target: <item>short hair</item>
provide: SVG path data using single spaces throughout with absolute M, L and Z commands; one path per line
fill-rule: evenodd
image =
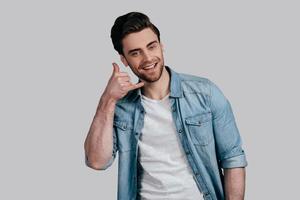
M 126 14 L 121 16 L 120 16 L 115 20 L 114 24 L 111 29 L 111 37 L 114 48 L 119 54 L 124 55 L 123 50 L 122 39 L 127 35 L 131 33 L 133 33 L 141 31 L 146 28 L 151 28 L 153 32 L 157 35 L 159 41 L 160 43 L 160 33 L 157 27 L 153 24 L 151 22 L 148 16 L 142 13 L 138 12 L 130 12 Z

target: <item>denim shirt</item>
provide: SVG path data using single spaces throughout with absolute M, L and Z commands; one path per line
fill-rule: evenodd
M 231 106 L 229 102 L 218 87 L 211 80 L 205 78 L 176 72 L 169 67 L 165 66 L 170 76 L 170 94 L 169 98 L 171 105 L 173 121 L 174 121 L 178 135 L 199 190 L 202 192 L 205 200 L 220 200 L 225 199 L 223 184 L 223 173 L 222 169 L 228 168 L 245 167 L 247 163 L 244 151 L 241 146 L 241 138 L 236 124 Z M 116 103 L 113 126 L 113 154 L 111 159 L 103 169 L 108 168 L 113 162 L 118 151 L 119 155 L 118 172 L 118 200 L 133 200 L 138 199 L 138 151 L 138 142 L 144 122 L 145 111 L 141 103 L 141 89 L 137 89 L 131 91 Z

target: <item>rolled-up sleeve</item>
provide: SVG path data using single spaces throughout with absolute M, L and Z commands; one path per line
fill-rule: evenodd
M 245 153 L 242 147 L 242 142 L 240 134 L 236 124 L 231 105 L 227 98 L 226 98 L 222 92 L 215 83 L 209 81 L 210 85 L 210 107 L 212 112 L 213 120 L 213 130 L 216 144 L 216 148 L 217 156 L 221 168 L 229 168 L 246 167 L 248 163 L 247 162 Z

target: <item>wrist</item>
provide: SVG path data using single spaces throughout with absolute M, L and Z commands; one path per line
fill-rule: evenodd
M 97 112 L 105 113 L 110 114 L 114 114 L 115 107 L 117 102 L 116 100 L 112 98 L 108 95 L 104 93 L 101 97 L 97 110 Z
M 104 93 L 103 94 L 101 97 L 100 101 L 102 101 L 106 103 L 107 104 L 114 104 L 114 106 L 117 102 L 117 100 L 116 100 L 109 95 L 110 94 Z

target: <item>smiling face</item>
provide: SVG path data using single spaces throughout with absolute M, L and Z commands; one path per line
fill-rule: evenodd
M 128 34 L 122 41 L 123 49 L 123 55 L 121 55 L 121 60 L 125 66 L 129 66 L 135 75 L 141 79 L 147 82 L 154 82 L 160 79 L 163 71 L 164 65 L 164 61 L 163 54 L 162 45 L 159 41 L 157 35 L 153 32 L 151 28 L 145 28 L 139 32 L 133 33 Z

